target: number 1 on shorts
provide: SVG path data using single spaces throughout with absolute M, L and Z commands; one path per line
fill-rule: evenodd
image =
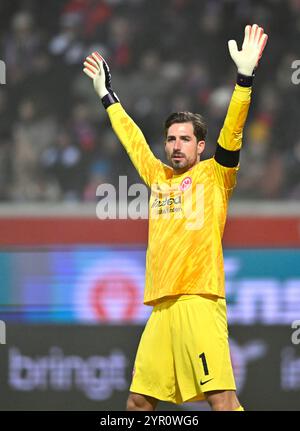
M 205 375 L 208 375 L 209 373 L 209 372 L 206 359 L 205 354 L 204 352 L 200 354 L 199 357 L 202 361 L 204 372 Z

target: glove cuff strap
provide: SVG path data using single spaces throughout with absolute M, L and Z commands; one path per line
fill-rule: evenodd
M 240 73 L 238 73 L 237 76 L 237 83 L 239 86 L 246 87 L 251 87 L 253 83 L 254 73 L 250 76 L 244 75 Z
M 119 99 L 116 94 L 112 91 L 109 92 L 109 93 L 104 96 L 101 100 L 104 107 L 106 109 L 113 104 L 119 102 Z

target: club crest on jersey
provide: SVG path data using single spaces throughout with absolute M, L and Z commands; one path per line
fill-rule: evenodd
M 184 192 L 185 191 L 191 186 L 192 182 L 192 178 L 190 177 L 185 177 L 182 181 L 180 185 L 180 190 Z

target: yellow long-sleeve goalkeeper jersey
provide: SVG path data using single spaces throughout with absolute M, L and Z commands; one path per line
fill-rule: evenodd
M 149 227 L 146 263 L 146 281 L 144 299 L 145 304 L 153 305 L 164 298 L 182 294 L 210 294 L 225 298 L 223 254 L 222 249 L 222 237 L 226 220 L 228 201 L 236 182 L 236 175 L 239 167 L 225 167 L 218 163 L 215 157 L 200 162 L 183 174 L 175 175 L 172 168 L 163 163 L 153 155 L 141 131 L 126 113 L 120 103 L 115 103 L 107 109 L 113 128 L 126 150 L 140 176 L 151 189 L 149 208 Z M 231 151 L 239 150 L 242 142 L 242 134 L 249 107 L 252 88 L 236 85 L 230 103 L 224 124 L 219 136 L 218 143 L 221 148 Z

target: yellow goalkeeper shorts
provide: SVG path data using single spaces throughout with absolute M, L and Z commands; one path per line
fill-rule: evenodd
M 229 351 L 226 306 L 225 300 L 214 296 L 194 295 L 180 295 L 154 306 L 153 310 L 142 335 L 136 356 L 133 373 L 133 377 L 130 391 L 136 393 L 150 396 L 160 400 L 178 404 L 188 401 L 205 400 L 205 392 L 217 390 L 236 390 Z

